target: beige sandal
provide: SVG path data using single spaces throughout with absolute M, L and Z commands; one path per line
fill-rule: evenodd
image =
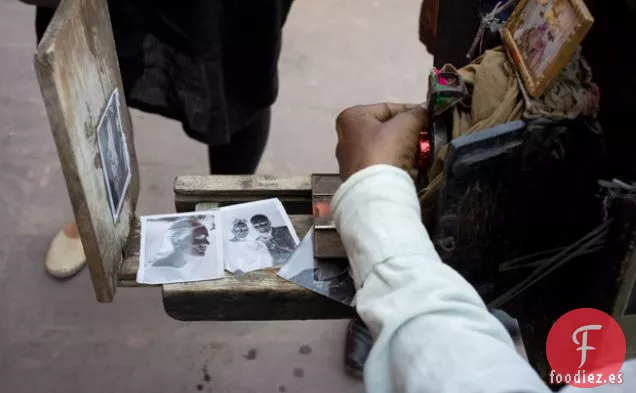
M 56 234 L 52 242 L 46 258 L 45 267 L 49 274 L 59 279 L 70 278 L 82 270 L 86 263 L 86 259 L 76 223 L 72 221 Z

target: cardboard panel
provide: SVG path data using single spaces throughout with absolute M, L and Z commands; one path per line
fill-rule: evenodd
M 123 92 L 108 9 L 107 0 L 62 0 L 37 50 L 35 66 L 69 194 L 79 229 L 97 299 L 101 302 L 111 302 L 115 294 L 118 274 L 135 211 L 139 190 L 139 178 L 131 123 Z

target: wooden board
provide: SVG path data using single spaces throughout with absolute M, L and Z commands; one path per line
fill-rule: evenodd
M 115 294 L 118 273 L 127 241 L 139 191 L 139 178 L 131 123 L 123 91 L 116 54 L 108 9 L 107 0 L 62 0 L 37 50 L 35 66 L 69 194 L 80 233 L 97 299 L 101 302 L 111 302 Z M 116 88 L 120 93 L 120 104 L 119 108 L 121 125 L 126 137 L 131 178 L 119 215 L 118 222 L 114 222 L 102 169 L 102 159 L 98 148 L 97 129 L 110 97 Z
M 146 286 L 148 285 L 136 283 L 136 276 L 139 265 L 140 235 L 140 225 L 139 220 L 134 220 L 131 229 L 130 236 L 128 241 L 124 259 L 119 274 L 119 286 L 127 287 L 136 286 Z M 290 215 L 290 219 L 300 238 L 304 236 L 312 225 L 312 217 L 309 215 Z
M 181 176 L 176 178 L 174 183 L 175 201 L 175 207 L 178 212 L 193 211 L 198 203 L 219 203 L 223 205 L 227 205 L 271 198 L 279 198 L 289 214 L 311 214 L 311 176 L 287 177 L 278 177 L 266 175 L 237 175 L 235 176 Z
M 277 276 L 278 267 L 249 273 L 240 277 L 226 272 L 224 279 L 200 282 L 163 285 L 164 308 L 167 314 L 178 320 L 187 321 L 234 321 L 329 319 L 348 318 L 354 316 L 354 309 L 303 288 Z M 312 215 L 292 215 L 290 218 L 299 237 L 303 239 L 313 222 Z M 199 204 L 196 210 L 205 210 L 215 207 L 210 204 Z
M 339 260 L 347 258 L 346 252 L 336 229 L 330 206 L 332 198 L 342 183 L 340 176 L 336 174 L 312 174 L 312 211 L 314 218 L 314 224 L 315 228 L 314 237 L 314 254 L 317 259 L 322 259 Z

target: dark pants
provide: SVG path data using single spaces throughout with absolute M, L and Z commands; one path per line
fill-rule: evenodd
M 214 146 L 209 146 L 208 151 L 210 170 L 210 174 L 253 174 L 256 170 L 266 146 L 269 134 L 271 118 L 271 110 L 269 107 L 260 111 L 253 116 L 252 120 L 248 126 L 234 133 L 230 145 Z
M 235 132 L 232 137 L 230 144 L 219 146 L 208 146 L 208 152 L 210 171 L 211 174 L 225 175 L 238 174 L 253 174 L 257 168 L 267 143 L 271 120 L 271 108 L 268 107 L 261 110 L 254 115 L 248 125 L 242 129 Z M 44 7 L 37 7 L 36 12 L 36 32 L 38 43 L 44 34 L 48 25 L 56 10 Z

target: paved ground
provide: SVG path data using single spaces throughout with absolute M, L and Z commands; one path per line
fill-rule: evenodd
M 52 281 L 44 272 L 43 261 L 50 239 L 72 213 L 32 67 L 34 10 L 13 0 L 0 0 L 0 391 L 16 393 L 54 391 L 71 392 L 361 392 L 363 385 L 344 376 L 341 365 L 345 321 L 262 323 L 182 323 L 170 319 L 163 313 L 159 290 L 148 289 L 119 290 L 114 305 L 99 305 L 94 299 L 87 271 L 67 282 Z M 272 135 L 259 172 L 273 174 L 288 174 L 335 171 L 333 121 L 338 112 L 349 105 L 389 100 L 419 102 L 425 99 L 426 73 L 432 62 L 416 39 L 419 0 L 320 0 L 297 0 L 288 21 L 281 63 L 281 94 L 274 111 Z M 179 174 L 205 174 L 207 166 L 204 147 L 184 136 L 177 123 L 135 111 L 133 115 L 142 183 L 139 214 L 173 212 L 171 189 L 173 177 Z M 299 354 L 299 347 L 306 344 L 313 348 L 310 354 Z M 257 351 L 254 360 L 245 356 L 252 348 Z

